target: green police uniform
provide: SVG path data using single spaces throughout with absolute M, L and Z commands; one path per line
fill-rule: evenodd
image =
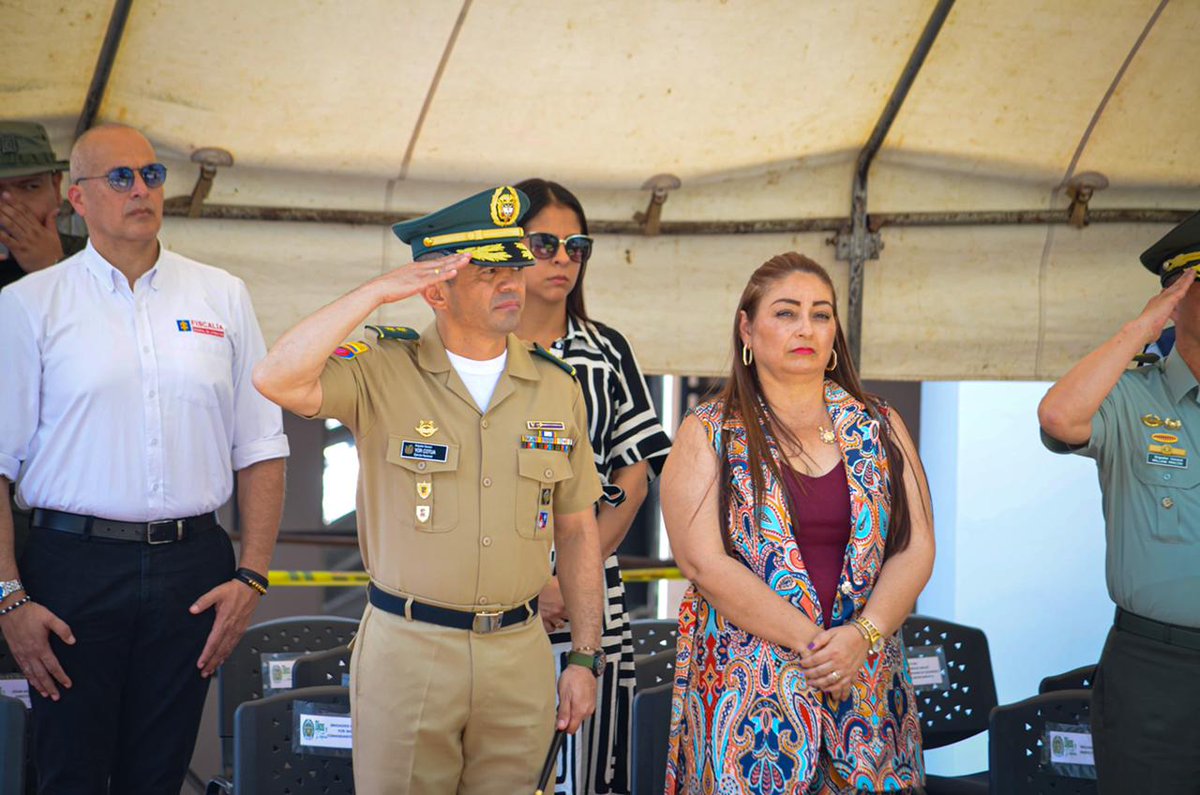
M 322 405 L 317 416 L 339 419 L 355 434 L 360 463 L 358 518 L 360 550 L 372 582 L 370 600 L 355 645 L 351 669 L 355 783 L 359 793 L 531 793 L 553 729 L 556 680 L 549 641 L 537 615 L 536 597 L 549 580 L 555 516 L 589 510 L 602 491 L 588 439 L 584 397 L 565 363 L 508 335 L 505 367 L 483 412 L 450 362 L 435 323 L 421 333 L 386 327 L 377 330 L 378 339 L 340 347 L 321 374 Z M 493 267 L 503 255 L 516 265 L 524 260 L 513 238 L 475 236 L 482 263 Z M 421 232 L 421 240 L 487 230 L 449 231 L 444 218 Z M 496 215 L 497 198 L 488 196 L 454 212 L 468 212 L 480 202 L 502 221 L 514 222 L 520 212 Z M 462 247 L 463 240 L 441 244 Z
M 1094 416 L 1088 443 L 1073 447 L 1042 433 L 1044 446 L 1055 452 L 1074 452 L 1097 460 L 1107 537 L 1106 573 L 1109 593 L 1118 607 L 1113 629 L 1109 632 L 1094 684 L 1091 719 L 1100 793 L 1200 792 L 1200 652 L 1200 447 L 1200 396 L 1196 377 L 1178 350 L 1160 362 L 1123 373 Z M 1144 264 L 1168 284 L 1185 268 L 1200 266 L 1200 217 L 1197 213 L 1141 256 Z

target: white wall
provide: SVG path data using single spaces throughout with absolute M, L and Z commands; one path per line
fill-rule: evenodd
M 1038 683 L 1045 676 L 1097 661 L 1114 609 L 1105 589 L 1103 523 L 1095 466 L 1089 458 L 1052 455 L 1040 445 L 1035 408 L 1050 384 L 1021 382 L 930 382 L 922 385 L 921 450 L 933 494 L 938 552 L 933 578 L 917 604 L 921 613 L 979 627 L 987 633 L 1000 703 L 1010 703 L 1036 694 Z M 946 775 L 987 769 L 986 735 L 925 754 L 929 772 Z

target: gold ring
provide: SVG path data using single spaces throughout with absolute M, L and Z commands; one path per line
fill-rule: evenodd
M 440 275 L 441 270 L 440 267 L 438 267 L 434 269 L 435 276 L 436 275 Z
M 834 670 L 831 675 L 836 682 L 839 678 L 839 673 L 835 670 Z

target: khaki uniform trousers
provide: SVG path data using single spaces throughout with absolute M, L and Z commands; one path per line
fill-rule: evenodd
M 511 795 L 534 791 L 554 729 L 556 697 L 554 664 L 548 638 L 537 616 L 527 622 L 484 635 L 407 619 L 367 605 L 353 649 L 350 681 L 354 739 L 353 760 L 355 788 L 359 795 Z

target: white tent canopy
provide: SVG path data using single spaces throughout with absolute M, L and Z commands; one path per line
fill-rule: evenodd
M 232 151 L 236 165 L 219 170 L 208 204 L 355 210 L 399 216 L 427 211 L 490 185 L 543 175 L 576 190 L 594 220 L 628 221 L 648 203 L 643 181 L 665 171 L 682 180 L 663 208 L 663 223 L 848 217 L 854 165 L 936 4 L 931 0 L 829 3 L 812 0 L 610 0 L 606 2 L 459 0 L 325 2 L 134 0 L 96 120 L 125 122 L 145 131 L 171 169 L 167 196 L 189 195 L 199 168 L 188 159 L 201 146 Z M 1063 210 L 1069 202 L 1063 183 L 1084 171 L 1101 172 L 1111 184 L 1092 198 L 1089 208 L 1192 209 L 1200 207 L 1200 78 L 1187 57 L 1200 32 L 1200 3 L 1183 0 L 960 0 L 950 12 L 870 171 L 868 213 Z M 881 258 L 866 263 L 862 347 L 864 374 L 877 378 L 1053 378 L 1138 310 L 1156 286 L 1135 259 L 1170 223 L 1096 223 L 1081 229 L 1060 225 L 883 227 Z M 601 234 L 587 280 L 590 312 L 628 334 L 647 371 L 697 374 L 723 369 L 736 297 L 753 267 L 780 250 L 803 250 L 831 269 L 845 307 L 847 270 L 825 232 L 648 235 Z M 227 268 L 249 283 L 268 339 L 340 292 L 408 259 L 386 226 L 171 218 L 163 240 L 181 253 Z M 68 150 L 113 10 L 110 1 L 4 2 L 0 115 L 45 122 L 61 155 Z M 428 310 L 413 300 L 380 311 L 383 320 L 424 324 Z

